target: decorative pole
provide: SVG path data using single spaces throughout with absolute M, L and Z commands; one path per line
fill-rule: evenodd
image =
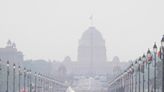
M 20 87 L 20 83 L 21 77 L 20 79 L 21 73 L 21 67 L 19 65 L 18 69 L 19 73 L 19 82 L 18 86 L 19 92 L 21 92 L 20 90 L 21 88 Z
M 15 92 L 15 64 L 13 64 L 13 92 Z
M 29 81 L 30 83 L 29 82 L 30 86 L 30 92 L 32 92 L 32 81 L 31 70 L 29 70 L 29 79 L 30 77 Z
M 132 92 L 133 92 L 133 79 L 134 69 L 133 62 L 131 67 L 132 71 Z
M 141 86 L 141 82 L 140 78 L 141 66 L 140 68 L 141 62 L 141 56 L 138 61 L 139 65 L 138 67 L 139 69 L 139 92 L 140 92 Z
M 146 61 L 146 58 L 145 53 L 142 57 L 143 69 L 143 92 L 144 92 L 145 87 L 144 82 L 145 84 L 145 73 L 144 75 L 145 69 L 145 65 L 144 65 Z
M 35 71 L 35 92 L 36 92 L 37 88 L 36 84 L 37 82 L 37 73 Z
M 154 92 L 156 92 L 156 58 L 157 50 L 157 46 L 155 42 L 153 47 L 154 55 Z
M 149 86 L 150 82 L 150 65 L 149 65 L 151 61 L 152 57 L 151 54 L 150 49 L 148 49 L 147 54 L 147 58 L 148 58 L 147 62 L 148 66 L 148 92 L 150 92 L 150 84 Z
M 7 61 L 7 88 L 6 92 L 10 92 L 8 91 L 9 87 L 9 61 Z
M 163 71 L 162 76 L 163 74 L 162 79 L 162 92 L 164 92 L 164 34 L 161 41 L 162 53 L 161 52 L 162 56 L 162 64 L 163 62 L 162 71 L 163 69 L 162 73 Z
M 24 68 L 24 92 L 26 89 L 26 68 Z

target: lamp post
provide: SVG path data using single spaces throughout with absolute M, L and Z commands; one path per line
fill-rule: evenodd
M 36 92 L 37 88 L 36 84 L 37 82 L 37 73 L 35 71 L 35 92 Z
M 131 91 L 133 92 L 133 77 L 134 69 L 133 64 L 132 62 L 131 68 L 131 72 L 132 72 L 131 76 L 132 80 L 132 87 Z
M 9 80 L 9 61 L 7 61 L 7 87 L 6 92 L 10 92 L 8 91 L 9 87 L 8 89 L 9 86 L 9 82 L 8 84 Z
M 163 64 L 162 69 L 163 70 L 162 73 L 163 71 L 162 76 L 162 92 L 164 92 L 164 34 L 161 41 L 162 53 L 162 60 Z
M 24 68 L 24 92 L 26 89 L 26 68 Z
M 137 92 L 137 73 L 136 69 L 135 70 L 135 92 Z M 135 68 L 136 68 L 137 62 L 137 59 L 135 62 Z M 138 67 L 138 66 L 137 65 L 137 67 Z
M 139 92 L 140 92 L 141 84 L 140 76 L 141 68 L 140 66 L 142 62 L 141 60 L 141 56 L 138 61 L 139 65 L 138 67 L 139 69 Z
M 149 76 L 150 71 L 150 67 L 149 64 L 151 60 L 151 54 L 150 49 L 148 49 L 147 54 L 148 61 L 147 59 L 148 67 L 148 92 L 150 92 L 150 88 L 149 84 L 150 80 L 150 74 Z
M 3 76 L 2 75 L 2 71 L 1 73 L 2 67 L 1 66 L 2 62 L 0 58 L 0 76 Z M 0 92 L 2 91 L 2 80 L 0 80 L 1 84 L 0 82 Z M 3 77 L 0 77 L 1 78 Z
M 128 74 L 129 78 L 128 77 L 129 83 L 129 92 L 132 92 L 132 72 L 131 65 L 133 64 L 131 64 L 128 70 Z
M 29 79 L 29 74 L 30 70 L 27 70 L 26 74 L 27 72 L 26 77 L 27 75 L 27 90 L 30 90 L 30 83 L 29 85 L 30 82 L 29 81 L 30 77 Z
M 157 46 L 155 42 L 153 47 L 154 55 L 154 92 L 156 92 L 156 58 L 157 50 Z
M 30 92 L 32 92 L 32 79 L 31 74 L 31 70 L 29 70 L 29 80 L 30 84 L 29 82 L 30 86 Z
M 131 92 L 131 64 L 128 70 L 128 78 L 129 82 L 128 85 L 129 89 L 128 87 L 129 92 Z
M 41 84 L 39 83 L 41 83 L 40 79 L 41 81 L 40 74 L 39 72 L 38 74 L 38 87 L 37 87 L 39 92 L 41 91 Z
M 15 64 L 13 64 L 13 92 L 15 92 Z
M 21 78 L 20 80 L 21 73 L 21 69 L 20 71 L 21 67 L 19 65 L 18 70 L 19 75 L 18 73 L 19 77 L 18 82 L 19 80 L 18 86 L 19 92 L 20 92 L 20 82 Z
M 145 88 L 145 83 L 144 85 L 145 81 L 145 73 L 144 75 L 145 69 L 145 65 L 144 65 L 146 61 L 146 58 L 145 53 L 142 57 L 142 59 L 143 67 L 142 65 L 143 71 L 143 92 L 144 92 Z
M 43 78 L 42 74 L 40 74 L 40 78 L 41 84 L 41 92 L 43 92 Z

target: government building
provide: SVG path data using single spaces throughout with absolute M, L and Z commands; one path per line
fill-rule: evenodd
M 118 67 L 119 70 L 119 67 L 120 63 L 122 67 L 123 66 L 127 64 L 123 62 L 120 62 L 119 58 L 117 56 L 113 58 L 113 60 L 112 61 L 108 61 L 107 58 L 106 50 L 105 41 L 103 38 L 101 33 L 93 26 L 91 26 L 83 33 L 81 39 L 79 40 L 78 53 L 77 61 L 72 61 L 70 57 L 68 56 L 64 59 L 63 64 L 66 68 L 67 69 L 67 73 L 75 75 L 79 75 L 90 76 L 102 75 L 106 76 L 107 75 L 111 75 L 113 72 L 114 67 Z M 119 71 L 118 69 L 118 73 Z M 120 68 L 121 70 L 121 67 Z

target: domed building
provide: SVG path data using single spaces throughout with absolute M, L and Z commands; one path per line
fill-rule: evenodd
M 80 40 L 79 39 L 78 55 L 78 61 L 81 62 L 91 62 L 89 63 L 96 62 L 102 62 L 106 61 L 107 58 L 106 55 L 105 41 L 102 36 L 100 32 L 94 27 L 89 27 L 83 34 Z
M 83 32 L 82 36 L 79 41 L 78 51 L 77 60 L 78 61 L 71 61 L 71 58 L 67 56 L 64 60 L 63 64 L 64 64 L 67 69 L 67 72 L 72 75 L 79 76 L 86 76 L 91 77 L 99 75 L 101 76 L 102 75 L 106 76 L 107 74 L 108 76 L 112 75 L 113 71 L 113 66 L 112 62 L 108 61 L 107 59 L 105 43 L 105 39 L 104 41 L 102 34 L 93 26 L 91 26 L 84 32 Z M 117 60 L 114 61 L 117 62 Z

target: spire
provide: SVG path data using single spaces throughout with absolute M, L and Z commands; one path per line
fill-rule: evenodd
M 89 17 L 90 21 L 90 25 L 93 26 L 93 15 L 92 15 Z

